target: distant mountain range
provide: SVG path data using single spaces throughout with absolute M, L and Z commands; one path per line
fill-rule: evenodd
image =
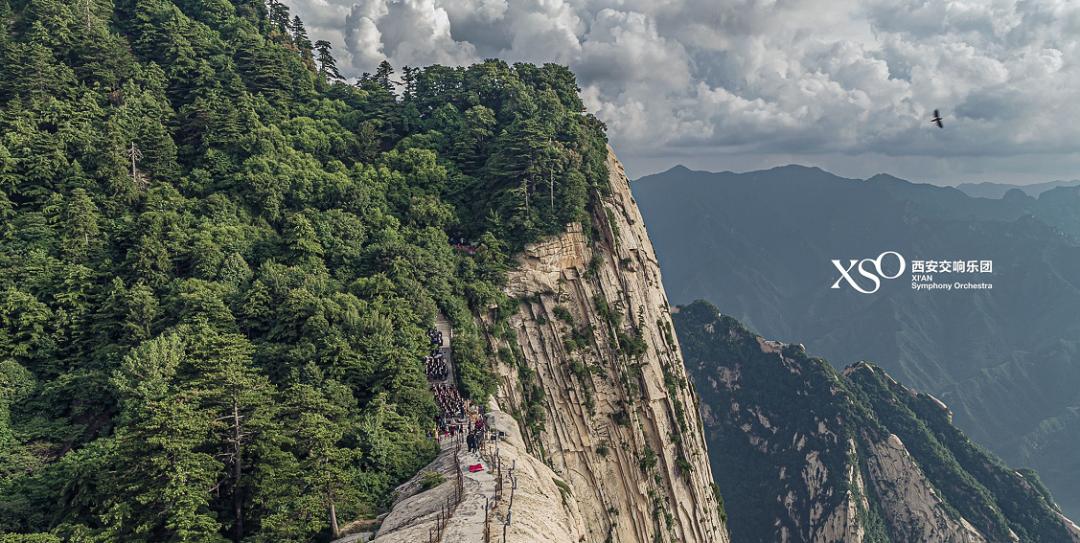
M 905 388 L 880 368 L 862 362 L 839 372 L 822 359 L 810 357 L 803 347 L 765 340 L 704 301 L 682 307 L 672 316 L 688 369 L 699 390 L 714 474 L 725 497 L 732 540 L 745 543 L 808 542 L 1066 542 L 1080 542 L 1080 528 L 1063 516 L 1034 472 L 1014 470 L 968 439 L 951 422 L 952 414 L 937 398 Z
M 635 181 L 633 189 L 656 248 L 670 298 L 676 305 L 706 299 L 768 337 L 799 343 L 841 365 L 869 359 L 907 385 L 940 397 L 955 413 L 956 425 L 1012 465 L 1036 468 L 1068 514 L 1080 514 L 1080 386 L 1080 187 L 1054 187 L 1034 197 L 1015 190 L 998 199 L 976 198 L 956 188 L 917 184 L 883 174 L 866 180 L 842 178 L 816 168 L 791 166 L 741 174 L 697 172 L 680 167 Z M 899 279 L 884 282 L 875 294 L 860 294 L 843 283 L 831 260 L 874 258 L 888 250 L 905 255 L 909 270 Z M 933 273 L 935 282 L 991 282 L 993 290 L 913 291 L 910 267 L 913 260 L 992 261 L 992 273 Z
M 1001 199 L 1009 190 L 1019 190 L 1030 196 L 1036 197 L 1045 191 L 1060 187 L 1069 187 L 1080 186 L 1080 180 L 1073 180 L 1069 181 L 1054 181 L 1021 185 L 989 182 L 971 183 L 963 183 L 956 185 L 957 189 L 973 197 Z

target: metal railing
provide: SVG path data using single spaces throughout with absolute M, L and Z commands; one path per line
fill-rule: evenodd
M 429 529 L 428 543 L 441 543 L 445 535 L 447 526 L 450 519 L 456 511 L 462 500 L 464 495 L 463 483 L 464 477 L 460 465 L 461 444 L 460 440 L 454 454 L 454 462 L 456 469 L 456 477 L 453 492 L 440 507 L 436 517 L 435 525 Z
M 490 472 L 494 475 L 495 481 L 493 495 L 485 500 L 484 535 L 484 543 L 492 543 L 492 524 L 496 519 L 497 510 L 505 502 L 506 506 L 505 515 L 501 520 L 502 530 L 502 542 L 506 543 L 508 529 L 511 524 L 513 516 L 513 506 L 515 491 L 517 487 L 517 479 L 515 475 L 516 460 L 512 461 L 511 466 L 504 471 L 497 439 L 494 444 L 494 452 L 488 460 Z M 509 486 L 509 497 L 506 493 L 507 486 Z M 486 447 L 481 453 L 487 455 Z
M 510 493 L 506 517 L 503 526 L 503 535 L 502 542 L 506 543 L 507 537 L 507 530 L 511 523 L 513 514 L 514 493 L 517 487 L 517 480 L 514 474 L 516 466 L 516 461 L 515 459 L 508 471 L 508 477 L 510 481 Z

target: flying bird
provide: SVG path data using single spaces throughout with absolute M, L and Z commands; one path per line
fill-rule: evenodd
M 939 128 L 943 128 L 942 118 L 939 113 L 939 110 L 935 109 L 933 113 L 933 118 L 931 119 L 931 123 L 934 124 Z

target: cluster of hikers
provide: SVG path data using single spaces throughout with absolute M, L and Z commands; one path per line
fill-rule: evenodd
M 431 383 L 431 389 L 440 413 L 436 422 L 436 433 L 439 438 L 447 437 L 452 438 L 464 435 L 469 452 L 478 452 L 486 439 L 487 422 L 481 408 L 462 398 L 455 385 L 448 379 L 450 370 L 448 361 L 442 350 L 444 343 L 443 333 L 435 328 L 427 331 L 433 350 L 424 360 L 427 377 Z
M 468 401 L 462 401 L 460 412 L 440 415 L 437 421 L 438 430 L 440 438 L 453 438 L 464 434 L 469 453 L 478 451 L 486 439 L 488 428 L 486 418 L 477 406 L 473 406 Z
M 436 348 L 431 354 L 425 357 L 425 368 L 428 379 L 434 381 L 445 381 L 448 376 L 448 365 L 443 354 Z
M 466 442 L 469 453 L 479 451 L 487 436 L 487 426 L 485 417 L 480 413 L 475 413 L 469 412 L 469 427 L 471 428 L 466 437 Z
M 436 328 L 432 328 L 428 330 L 428 335 L 432 345 L 438 348 L 444 345 L 443 339 L 443 335 L 441 331 Z
M 436 403 L 440 410 L 441 415 L 440 418 L 456 417 L 457 418 L 464 418 L 466 414 L 465 404 L 463 399 L 457 389 L 453 385 L 445 383 L 437 383 L 432 385 L 432 390 Z
M 430 342 L 433 347 L 431 353 L 424 358 L 425 368 L 427 378 L 432 381 L 445 381 L 449 374 L 449 368 L 445 356 L 441 351 L 443 344 L 443 333 L 436 328 L 428 329 L 428 334 Z

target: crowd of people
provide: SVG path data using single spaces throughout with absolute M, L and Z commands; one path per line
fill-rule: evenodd
M 469 431 L 466 438 L 466 442 L 469 452 L 478 452 L 487 436 L 487 428 L 486 419 L 480 412 L 469 412 Z
M 445 381 L 448 376 L 448 365 L 444 355 L 439 349 L 435 349 L 431 354 L 425 357 L 425 368 L 428 379 L 434 381 Z
M 440 438 L 453 438 L 464 434 L 469 453 L 479 451 L 487 437 L 488 428 L 486 419 L 483 413 L 469 402 L 463 400 L 460 404 L 460 411 L 448 413 L 444 411 L 437 419 L 437 426 Z
M 445 383 L 436 383 L 432 385 L 432 390 L 436 403 L 439 408 L 441 417 L 445 417 L 464 418 L 466 414 L 465 403 L 459 392 L 453 385 Z
M 427 377 L 431 383 L 431 389 L 440 413 L 436 422 L 436 431 L 439 438 L 464 436 L 469 452 L 479 451 L 486 438 L 487 422 L 480 408 L 462 397 L 454 384 L 447 380 L 450 376 L 450 366 L 446 356 L 442 350 L 444 343 L 443 333 L 435 327 L 427 331 L 433 350 L 424 360 Z
M 428 331 L 429 339 L 433 347 L 431 353 L 424 358 L 426 374 L 429 380 L 437 382 L 445 381 L 449 375 L 449 368 L 444 354 L 441 349 L 443 345 L 443 333 L 437 329 L 433 328 Z

